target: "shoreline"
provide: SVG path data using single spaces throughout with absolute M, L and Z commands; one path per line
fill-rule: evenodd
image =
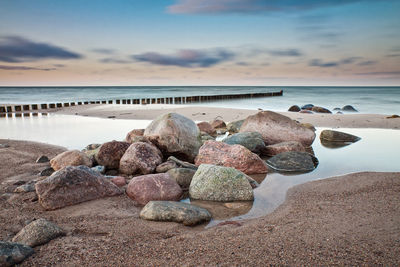
M 175 112 L 185 116 L 195 121 L 210 121 L 214 119 L 221 119 L 227 122 L 244 119 L 249 116 L 255 114 L 261 110 L 222 108 L 217 107 L 182 105 L 149 105 L 139 106 L 117 105 L 93 105 L 89 106 L 78 106 L 62 108 L 51 113 L 57 114 L 104 118 L 120 119 L 143 120 L 152 120 L 160 115 L 171 112 Z M 278 112 L 279 113 L 289 117 L 302 123 L 310 123 L 317 127 L 346 128 L 371 128 L 394 129 L 400 129 L 400 118 L 388 118 L 392 115 L 376 114 L 361 114 L 357 113 L 351 114 L 335 114 L 319 113 L 309 114 L 294 112 Z
M 289 189 L 284 203 L 268 215 L 221 226 L 190 228 L 177 223 L 144 221 L 139 218 L 140 209 L 125 195 L 94 200 L 52 211 L 44 211 L 36 201 L 34 192 L 26 193 L 9 193 L 16 187 L 15 183 L 20 180 L 27 181 L 37 178 L 37 172 L 47 164 L 34 164 L 35 159 L 42 154 L 54 155 L 64 150 L 60 147 L 34 142 L 3 140 L 0 143 L 7 143 L 11 147 L 0 149 L 0 158 L 5 164 L 0 165 L 0 202 L 3 208 L 0 218 L 0 240 L 8 240 L 24 226 L 24 222 L 33 218 L 46 218 L 56 223 L 66 230 L 67 234 L 35 249 L 35 254 L 23 262 L 20 266 L 53 265 L 69 265 L 94 266 L 107 264 L 164 265 L 168 266 L 185 265 L 215 265 L 230 266 L 234 264 L 247 265 L 278 264 L 292 265 L 363 264 L 397 265 L 400 263 L 398 241 L 400 237 L 400 172 L 361 172 L 300 184 Z

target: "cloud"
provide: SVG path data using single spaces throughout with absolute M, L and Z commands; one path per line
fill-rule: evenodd
M 315 9 L 322 7 L 336 6 L 346 4 L 358 2 L 368 2 L 373 0 L 323 0 L 325 1 L 317 0 L 305 0 L 301 1 L 295 0 L 176 0 L 174 5 L 170 5 L 167 9 L 168 12 L 178 14 L 208 14 L 231 13 L 261 13 L 284 12 Z
M 355 73 L 356 75 L 369 76 L 375 76 L 384 75 L 388 75 L 392 76 L 390 75 L 400 76 L 400 71 L 393 71 L 391 72 L 369 72 L 359 73 Z
M 111 49 L 103 48 L 97 48 L 89 50 L 95 53 L 106 55 L 110 55 L 115 53 L 115 50 Z
M 185 50 L 180 50 L 173 54 L 162 54 L 155 52 L 150 52 L 131 56 L 133 59 L 140 62 L 147 62 L 152 64 L 168 66 L 175 66 L 192 68 L 195 67 L 210 67 L 217 64 L 228 61 L 234 58 L 235 54 L 225 49 L 201 50 L 193 50 L 187 49 Z
M 78 59 L 83 57 L 77 53 L 71 52 L 63 48 L 49 44 L 43 43 L 38 43 L 21 37 L 15 36 L 7 36 L 5 37 L 0 37 L 0 61 L 7 62 L 22 62 L 33 61 L 52 58 L 59 59 Z
M 39 68 L 35 67 L 21 66 L 12 66 L 0 65 L 0 69 L 3 70 L 34 70 L 45 71 L 49 71 L 56 70 L 56 68 Z
M 101 63 L 105 63 L 120 64 L 125 64 L 132 63 L 132 60 L 124 60 L 112 58 L 104 58 L 99 60 Z
M 268 52 L 271 56 L 282 57 L 299 57 L 303 55 L 303 53 L 297 49 L 278 49 L 276 50 L 268 50 Z
M 344 58 L 338 61 L 336 61 L 324 62 L 323 60 L 319 59 L 314 59 L 310 60 L 308 65 L 314 67 L 319 67 L 326 68 L 333 67 L 337 67 L 341 65 L 353 64 L 357 62 L 359 60 L 363 58 L 361 57 L 346 57 L 348 58 Z M 358 64 L 359 65 L 362 63 L 368 62 L 366 61 L 365 61 Z M 372 61 L 367 61 L 372 63 L 369 64 L 373 64 Z
M 371 60 L 367 60 L 365 61 L 360 62 L 356 65 L 362 66 L 366 66 L 373 65 L 379 63 L 376 61 Z

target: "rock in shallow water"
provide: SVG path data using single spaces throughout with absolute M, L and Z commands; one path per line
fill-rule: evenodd
M 189 189 L 190 198 L 199 200 L 220 201 L 245 201 L 254 199 L 253 190 L 245 174 L 233 168 L 217 166 L 208 164 L 201 164 L 192 179 Z
M 190 226 L 196 225 L 211 220 L 211 215 L 206 209 L 195 206 L 187 203 L 168 201 L 149 201 L 139 214 L 142 219 L 158 221 L 171 221 L 181 223 L 185 225 Z
M 296 141 L 290 141 L 286 142 L 283 142 L 268 146 L 265 149 L 265 154 L 269 156 L 273 156 L 284 152 L 293 151 L 300 151 L 305 152 L 305 149 L 302 144 Z
M 265 149 L 265 145 L 261 134 L 257 132 L 240 132 L 242 133 L 237 133 L 230 136 L 229 136 L 222 141 L 230 145 L 238 144 L 243 146 L 250 150 L 252 152 L 257 154 L 261 154 L 264 150 Z
M 25 259 L 34 253 L 34 251 L 31 247 L 21 244 L 10 242 L 6 242 L 0 241 L 0 266 L 4 267 L 13 266 L 16 264 L 20 263 Z
M 320 139 L 323 140 L 333 142 L 356 142 L 360 140 L 362 138 L 353 135 L 338 131 L 330 130 L 323 130 L 320 135 Z
M 20 232 L 16 234 L 12 240 L 14 242 L 23 244 L 28 246 L 33 247 L 47 243 L 49 241 L 65 234 L 64 230 L 59 227 L 55 224 L 46 220 L 41 218 L 32 222 L 23 228 Z
M 104 197 L 119 195 L 123 193 L 120 189 L 105 177 L 85 166 L 70 166 L 56 172 L 52 175 L 45 179 L 36 183 L 35 188 L 39 199 L 39 203 L 47 210 L 52 210 L 87 201 Z
M 318 160 L 315 157 L 308 153 L 304 152 L 292 151 L 281 153 L 267 160 L 268 166 L 277 171 L 288 172 L 308 172 L 314 170 L 318 164 Z

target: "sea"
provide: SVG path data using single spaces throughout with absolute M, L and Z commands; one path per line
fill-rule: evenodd
M 0 104 L 34 104 L 64 102 L 128 99 L 152 98 L 167 97 L 180 97 L 204 95 L 214 95 L 237 94 L 271 92 L 277 92 L 283 89 L 283 96 L 212 101 L 212 102 L 193 103 L 189 105 L 200 105 L 231 108 L 258 109 L 281 111 L 286 111 L 291 105 L 299 105 L 312 104 L 324 107 L 329 109 L 340 108 L 346 105 L 351 105 L 361 113 L 380 114 L 400 114 L 400 87 L 352 87 L 346 86 L 338 87 L 292 86 L 288 87 L 282 86 L 127 86 L 77 87 L 0 87 Z

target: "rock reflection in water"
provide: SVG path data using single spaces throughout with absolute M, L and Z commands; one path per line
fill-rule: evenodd
M 247 214 L 251 210 L 253 205 L 253 201 L 249 201 L 227 202 L 220 202 L 208 201 L 192 200 L 191 204 L 207 209 L 212 215 L 213 220 L 223 220 L 242 215 Z
M 351 142 L 334 142 L 323 140 L 321 140 L 321 143 L 324 147 L 332 149 L 342 148 L 343 147 L 348 146 L 353 143 Z

